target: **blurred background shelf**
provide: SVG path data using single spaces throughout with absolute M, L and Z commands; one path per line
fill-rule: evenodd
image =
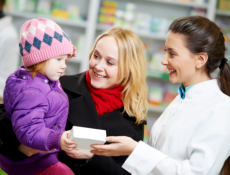
M 166 108 L 166 107 L 157 106 L 149 105 L 149 111 L 152 112 L 163 113 Z
M 200 3 L 188 2 L 184 2 L 169 0 L 146 0 L 149 1 L 155 2 L 159 3 L 168 4 L 179 6 L 191 7 L 198 8 L 207 9 L 208 7 L 207 3 Z
M 148 77 L 151 78 L 155 78 L 168 81 L 169 79 L 169 74 L 168 73 L 164 73 L 159 71 L 151 70 L 149 68 L 148 73 Z
M 151 39 L 162 40 L 164 41 L 166 38 L 166 34 L 162 34 L 146 32 L 141 32 L 143 31 L 132 28 L 128 28 L 133 31 L 140 37 Z M 105 31 L 113 27 L 116 27 L 116 25 L 110 26 L 112 25 L 101 24 L 97 24 L 97 25 L 96 29 L 100 31 Z
M 230 11 L 224 10 L 226 11 L 222 10 L 216 10 L 216 13 L 217 15 L 226 16 L 230 17 Z
M 53 17 L 49 15 L 37 14 L 37 13 L 21 12 L 13 11 L 9 11 L 7 12 L 6 13 L 6 14 L 14 17 L 29 18 L 27 19 L 38 18 L 47 18 L 51 19 L 57 23 L 59 24 L 72 26 L 75 27 L 79 27 L 86 28 L 87 24 L 87 22 L 85 21 L 79 21 L 67 19 L 60 19 Z

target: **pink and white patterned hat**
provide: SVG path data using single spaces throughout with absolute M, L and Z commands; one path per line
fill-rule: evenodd
M 49 19 L 44 18 L 40 18 L 38 19 L 34 19 L 26 21 L 22 26 L 20 30 L 20 39 L 19 43 L 20 53 L 21 54 L 24 66 L 27 67 L 47 60 L 61 55 L 68 54 L 72 55 L 73 53 L 73 46 L 70 39 L 69 38 L 63 30 L 53 21 Z

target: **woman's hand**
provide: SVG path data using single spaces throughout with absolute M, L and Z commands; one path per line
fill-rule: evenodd
M 71 151 L 65 153 L 70 157 L 71 157 L 75 159 L 86 159 L 88 160 L 92 158 L 94 154 L 89 151 L 91 150 L 87 150 L 75 148 L 76 149 L 72 149 Z
M 20 147 L 19 145 L 18 150 L 24 154 L 28 157 L 30 157 L 36 154 L 41 153 L 49 153 L 55 151 L 55 149 L 50 151 L 43 151 L 34 149 L 26 146 L 22 144 L 20 144 Z
M 69 139 L 68 136 L 68 135 L 70 132 L 71 131 L 66 131 L 64 132 L 63 132 L 60 143 L 61 149 L 66 152 L 70 151 L 77 147 L 77 143 L 76 145 L 74 141 Z
M 91 153 L 98 154 L 96 155 L 109 156 L 115 156 L 130 155 L 137 145 L 138 143 L 131 138 L 124 136 L 119 136 L 115 137 L 108 137 L 107 136 L 106 141 L 111 142 L 115 142 L 108 145 L 91 145 L 92 149 L 93 148 L 97 150 L 91 150 Z

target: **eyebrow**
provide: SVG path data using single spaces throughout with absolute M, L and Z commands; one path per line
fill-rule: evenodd
M 170 51 L 176 51 L 176 49 L 172 48 L 170 48 L 166 49 L 166 46 L 165 49 Z

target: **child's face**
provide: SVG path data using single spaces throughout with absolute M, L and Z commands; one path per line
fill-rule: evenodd
M 195 55 L 190 52 L 185 46 L 185 39 L 183 35 L 174 33 L 170 31 L 169 32 L 166 39 L 165 46 L 165 50 L 166 52 L 164 57 L 161 63 L 166 66 L 169 71 L 169 77 L 170 75 L 169 81 L 172 83 L 183 83 L 185 87 L 189 86 L 193 84 L 195 75 L 196 74 L 196 70 L 195 61 L 196 63 Z
M 89 72 L 91 80 L 91 85 L 95 88 L 99 89 L 101 88 L 106 89 L 110 89 L 117 86 L 118 72 L 118 67 L 119 51 L 117 43 L 114 37 L 108 36 L 99 40 L 92 55 L 90 59 L 89 66 Z
M 48 61 L 47 66 L 46 64 L 45 75 L 50 79 L 48 80 L 55 81 L 59 80 L 59 79 L 61 75 L 62 75 L 65 70 L 67 66 L 66 67 L 66 62 L 68 58 L 68 57 L 67 53 L 66 55 L 62 55 L 51 59 Z

